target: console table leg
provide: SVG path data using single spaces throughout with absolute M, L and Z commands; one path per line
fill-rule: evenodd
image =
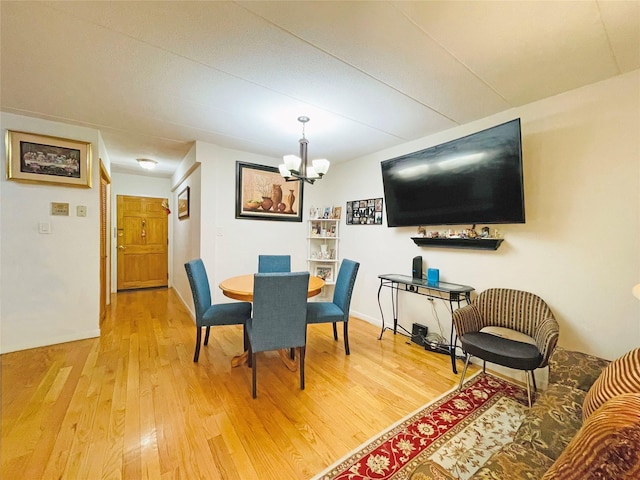
M 383 281 L 381 278 L 380 285 L 378 291 L 377 298 L 381 316 L 381 323 L 382 325 L 380 334 L 377 340 L 381 340 L 384 332 L 385 330 L 385 326 L 383 310 L 381 305 L 380 296 L 381 291 L 383 286 Z

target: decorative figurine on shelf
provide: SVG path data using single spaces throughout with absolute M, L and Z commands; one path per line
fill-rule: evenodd
M 417 235 L 420 237 L 425 237 L 426 235 L 426 230 L 424 226 L 419 226 L 418 228 Z
M 478 235 L 475 229 L 477 225 L 473 224 L 473 226 L 465 231 L 467 239 L 468 238 L 476 238 Z
M 481 238 L 489 238 L 490 236 L 490 228 L 487 226 L 486 226 L 482 228 Z

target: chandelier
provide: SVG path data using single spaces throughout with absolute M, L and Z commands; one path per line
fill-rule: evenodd
M 303 181 L 312 184 L 326 174 L 329 168 L 330 164 L 329 160 L 325 159 L 316 159 L 312 161 L 312 165 L 308 165 L 307 150 L 308 141 L 305 137 L 305 125 L 310 119 L 305 116 L 299 116 L 298 121 L 302 123 L 302 137 L 299 141 L 300 147 L 300 156 L 292 155 L 283 155 L 284 164 L 279 165 L 280 174 L 284 177 L 286 181 Z

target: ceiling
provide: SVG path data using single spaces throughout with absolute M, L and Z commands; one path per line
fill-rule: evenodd
M 306 127 L 310 158 L 325 157 L 337 163 L 419 138 L 531 102 L 640 68 L 640 1 L 466 1 L 190 2 L 20 2 L 0 1 L 1 111 L 100 129 L 114 170 L 141 172 L 134 159 L 142 157 L 158 160 L 157 175 L 169 176 L 196 140 L 274 157 L 297 152 L 302 127 L 296 120 L 301 114 L 312 118 Z

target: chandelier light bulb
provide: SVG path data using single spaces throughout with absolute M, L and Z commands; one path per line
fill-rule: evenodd
M 301 163 L 301 158 L 295 155 L 291 154 L 289 155 L 284 155 L 283 158 L 285 167 L 290 171 L 299 171 Z
M 317 173 L 321 176 L 322 176 L 327 173 L 327 172 L 329 168 L 330 164 L 329 160 L 325 159 L 316 159 L 312 161 L 313 167 Z
M 289 169 L 288 170 L 285 164 L 280 164 L 278 168 L 279 168 L 279 171 L 282 177 L 286 178 L 290 178 L 292 175 Z

